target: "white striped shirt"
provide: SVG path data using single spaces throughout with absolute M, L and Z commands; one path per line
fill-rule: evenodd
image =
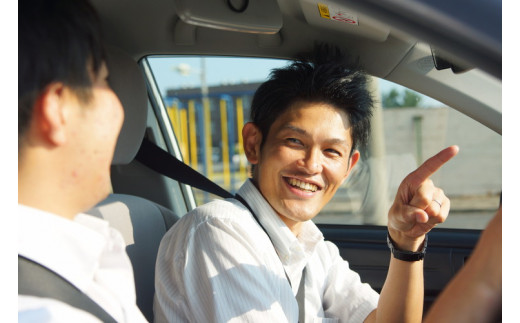
M 247 202 L 258 217 L 271 239 L 266 234 L 245 206 L 235 199 L 216 200 L 197 208 L 178 221 L 162 240 L 157 259 L 154 310 L 156 322 L 298 322 L 298 306 L 295 298 L 301 277 L 302 269 L 307 265 L 305 285 L 305 322 L 328 321 L 363 322 L 367 315 L 376 308 L 379 295 L 366 284 L 361 283 L 359 275 L 349 269 L 348 263 L 342 259 L 336 246 L 323 240 L 323 236 L 312 221 L 305 222 L 297 238 L 277 215 L 249 179 L 238 192 Z M 285 272 L 291 281 L 289 285 Z

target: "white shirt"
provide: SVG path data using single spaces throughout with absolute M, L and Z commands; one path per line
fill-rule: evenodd
M 361 283 L 359 275 L 348 268 L 348 263 L 342 259 L 336 246 L 323 240 L 323 236 L 312 221 L 305 222 L 297 239 L 273 210 L 251 181 L 247 181 L 238 192 L 249 204 L 270 236 L 272 242 L 245 206 L 235 199 L 216 200 L 197 208 L 180 219 L 165 235 L 160 246 L 156 265 L 154 311 L 156 322 L 245 322 L 298 322 L 298 306 L 295 298 L 303 269 L 307 265 L 305 284 L 305 322 L 327 321 L 362 322 L 377 306 L 378 294 L 366 284 Z M 287 280 L 285 271 L 289 277 L 291 284 Z
M 108 222 L 92 216 L 80 214 L 72 221 L 62 217 L 30 207 L 18 205 L 19 228 L 18 253 L 56 272 L 77 287 L 97 303 L 118 322 L 147 322 L 136 304 L 135 287 L 131 263 L 125 251 L 125 244 L 119 232 L 109 226 Z M 72 307 L 67 304 L 52 299 L 18 295 L 18 317 L 20 322 L 100 322 L 97 318 L 89 313 Z

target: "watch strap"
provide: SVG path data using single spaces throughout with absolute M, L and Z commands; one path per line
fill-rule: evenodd
M 412 262 L 415 261 L 423 260 L 425 256 L 427 245 L 428 239 L 428 235 L 425 235 L 425 238 L 423 243 L 423 247 L 421 251 L 415 252 L 397 249 L 392 239 L 391 238 L 389 233 L 387 233 L 387 242 L 388 246 L 390 249 L 394 258 L 404 261 Z

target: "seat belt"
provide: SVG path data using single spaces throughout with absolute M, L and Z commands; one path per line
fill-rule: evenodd
M 298 290 L 295 298 L 298 304 L 299 312 L 299 317 L 298 322 L 303 323 L 305 320 L 305 308 L 304 304 L 305 296 L 305 285 L 306 267 L 304 267 L 302 273 Z M 274 248 L 274 243 L 264 227 L 259 220 L 255 213 L 243 197 L 236 193 L 235 198 L 241 203 L 249 210 L 253 217 L 268 237 Z M 292 287 L 292 285 L 288 275 L 284 268 L 282 264 L 286 278 L 290 286 Z
M 305 307 L 304 303 L 305 299 L 305 285 L 306 267 L 303 268 L 303 269 L 301 278 L 299 288 L 297 292 L 296 299 L 298 304 L 299 310 L 299 323 L 303 323 L 305 320 Z
M 42 297 L 55 299 L 76 308 L 87 312 L 95 316 L 103 322 L 116 323 L 116 320 L 88 296 L 64 278 L 53 271 L 34 261 L 20 255 L 18 255 L 18 295 L 24 295 Z
M 164 150 L 145 137 L 136 156 L 136 160 L 153 170 L 172 179 L 191 186 L 213 194 L 225 198 L 232 198 L 233 195 L 209 179 Z

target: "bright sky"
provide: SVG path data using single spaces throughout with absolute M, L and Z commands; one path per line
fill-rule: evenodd
M 286 61 L 281 60 L 265 59 L 233 58 L 231 63 L 230 58 L 221 57 L 213 57 L 211 58 L 206 58 L 206 81 L 208 86 L 225 84 L 248 83 L 265 80 L 268 76 L 271 69 L 286 66 Z M 179 56 L 174 58 L 170 57 L 161 58 L 157 57 L 150 60 L 151 65 L 158 84 L 163 95 L 165 94 L 167 89 L 176 88 L 181 88 L 200 87 L 201 81 L 201 58 L 197 58 Z

